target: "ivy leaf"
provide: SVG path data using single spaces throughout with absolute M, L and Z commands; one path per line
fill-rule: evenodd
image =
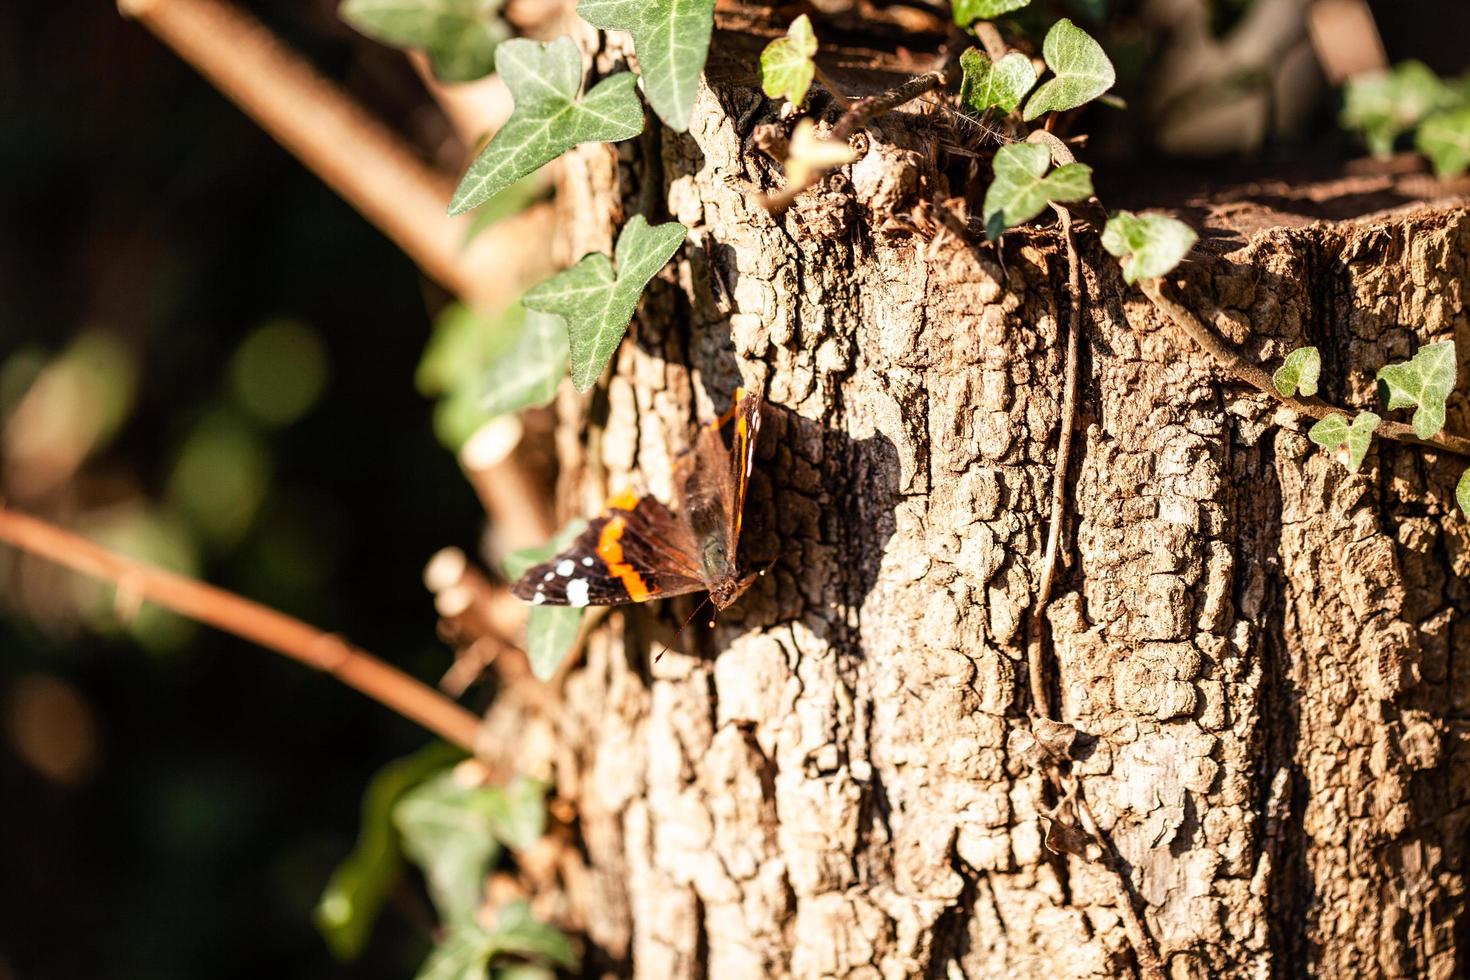
M 585 609 L 544 605 L 534 607 L 529 611 L 527 626 L 527 654 L 534 676 L 543 681 L 551 680 L 571 650 L 578 637 Z
M 1104 229 L 1102 243 L 1107 251 L 1120 259 L 1124 280 L 1129 284 L 1167 274 L 1175 268 L 1197 241 L 1197 235 L 1188 225 L 1171 217 L 1157 214 L 1138 215 L 1122 210 L 1110 218 Z
M 422 869 L 441 920 L 448 924 L 471 921 L 483 898 L 486 872 L 500 850 L 487 818 L 477 807 L 477 798 L 494 791 L 461 784 L 452 769 L 417 786 L 397 803 L 392 815 L 401 835 L 405 853 Z
M 1456 95 L 1423 63 L 1409 59 L 1388 72 L 1365 73 L 1348 80 L 1344 88 L 1344 104 L 1340 119 L 1344 127 L 1360 130 L 1373 156 L 1386 156 L 1392 153 L 1396 140 L 1400 135 L 1413 129 L 1430 113 L 1454 101 Z
M 813 58 L 819 46 L 808 15 L 802 14 L 791 23 L 786 36 L 773 41 L 763 50 L 760 61 L 760 73 L 762 89 L 769 98 L 784 98 L 796 106 L 804 105 L 811 84 L 815 76 L 815 66 Z
M 1410 361 L 1385 366 L 1377 372 L 1381 396 L 1387 398 L 1387 408 L 1391 410 L 1415 406 L 1412 424 L 1415 434 L 1421 439 L 1430 439 L 1444 427 L 1446 412 L 1445 402 L 1456 383 L 1457 363 L 1455 343 L 1451 340 L 1421 346 Z
M 580 0 L 577 11 L 587 22 L 600 29 L 629 31 L 632 35 L 648 102 L 666 125 L 679 132 L 687 132 L 697 90 L 698 81 L 705 65 L 713 29 L 715 0 Z
M 546 960 L 571 970 L 577 966 L 577 958 L 567 937 L 556 928 L 534 919 L 528 902 L 522 900 L 508 903 L 500 910 L 496 925 L 491 934 L 496 953 L 508 953 L 534 959 Z
M 545 798 L 547 785 L 538 780 L 524 776 L 516 776 L 504 788 L 492 788 L 480 797 L 476 806 L 487 817 L 491 831 L 500 842 L 513 849 L 523 851 L 532 847 L 545 831 L 546 813 Z
M 1028 6 L 1031 0 L 953 0 L 953 10 L 955 23 L 962 27 L 968 27 L 976 21 L 989 20 Z
M 1349 426 L 1346 415 L 1337 412 L 1317 422 L 1308 432 L 1309 439 L 1335 454 L 1336 458 L 1351 472 L 1357 472 L 1370 446 L 1373 434 L 1382 419 L 1374 413 L 1365 411 L 1359 414 Z
M 1043 43 L 1043 58 L 1055 77 L 1046 81 L 1028 100 L 1023 113 L 1025 121 L 1031 121 L 1048 112 L 1069 110 L 1097 98 L 1113 86 L 1116 78 L 1114 67 L 1101 46 L 1087 33 L 1074 25 L 1070 19 L 1062 18 L 1050 29 Z
M 1470 168 L 1470 104 L 1459 108 L 1435 113 L 1423 122 L 1416 134 L 1416 148 L 1430 160 L 1438 176 L 1443 179 L 1463 173 Z
M 988 237 L 993 241 L 1006 229 L 1036 217 L 1049 202 L 1082 200 L 1092 196 L 1091 167 L 1078 163 L 1069 164 L 1047 173 L 1051 160 L 1050 149 L 1038 143 L 1017 143 L 1004 146 L 996 154 L 992 163 L 994 179 L 985 196 L 982 211 Z
M 603 80 L 578 101 L 582 77 L 582 58 L 576 44 L 570 37 L 560 37 L 546 44 L 524 39 L 509 40 L 496 49 L 495 64 L 515 100 L 511 117 L 474 161 L 457 188 L 448 210 L 453 216 L 470 210 L 575 146 L 587 142 L 615 142 L 637 136 L 644 128 L 644 113 L 635 92 L 636 76 L 625 71 Z
M 1458 482 L 1456 489 L 1456 500 L 1462 512 L 1470 517 L 1470 469 L 1467 469 Z
M 570 650 L 578 635 L 585 609 L 544 605 L 531 606 L 528 616 L 526 650 L 534 675 L 543 681 L 551 679 Z M 569 546 L 586 527 L 585 521 L 571 521 L 547 545 L 515 551 L 504 557 L 504 567 L 508 577 L 514 581 L 531 567 L 549 560 Z
M 994 107 L 1007 114 L 1013 111 L 1036 82 L 1036 72 L 1029 58 L 1018 52 L 1010 52 L 997 63 L 992 62 L 986 54 L 972 47 L 961 55 L 962 78 L 960 96 L 962 103 L 978 113 Z
M 363 795 L 357 841 L 351 854 L 336 867 L 315 909 L 314 921 L 333 953 L 339 960 L 350 961 L 360 957 L 382 906 L 401 873 L 403 862 L 401 847 L 392 823 L 392 808 L 403 795 L 428 776 L 464 758 L 464 751 L 437 740 L 414 754 L 388 763 L 373 775 Z
M 467 82 L 486 76 L 495 68 L 494 55 L 499 44 L 511 37 L 511 28 L 498 16 L 502 0 L 346 0 L 339 9 L 340 17 L 358 31 L 381 42 L 397 47 L 422 49 L 428 55 L 436 77 L 447 82 Z
M 1321 362 L 1320 351 L 1314 345 L 1293 350 L 1287 357 L 1283 365 L 1273 376 L 1273 384 L 1280 393 L 1287 397 L 1295 397 L 1299 391 L 1304 396 L 1315 396 L 1318 390 Z
M 688 229 L 674 221 L 651 227 L 642 215 L 635 215 L 622 230 L 616 246 L 616 269 L 607 255 L 598 252 L 584 257 L 578 264 L 527 292 L 522 303 L 529 309 L 558 314 L 566 319 L 570 338 L 572 380 L 580 392 L 592 388 L 621 342 L 646 285 L 675 254 L 683 242 Z
M 567 366 L 569 346 L 566 324 L 560 317 L 537 311 L 527 311 L 520 331 L 511 347 L 489 364 L 484 373 L 482 411 L 491 416 L 513 413 L 528 408 L 545 406 L 553 400 Z
M 438 942 L 415 976 L 415 980 L 484 980 L 488 975 L 489 961 L 497 950 L 492 936 L 473 921 L 453 925 Z
M 514 346 L 525 328 L 526 311 L 517 304 L 494 316 L 487 317 L 460 304 L 450 304 L 435 320 L 432 333 L 415 373 L 415 385 L 424 396 L 439 399 L 434 410 L 433 423 L 435 434 L 446 447 L 457 453 L 467 439 L 492 417 L 481 405 L 485 393 L 484 380 L 486 370 Z

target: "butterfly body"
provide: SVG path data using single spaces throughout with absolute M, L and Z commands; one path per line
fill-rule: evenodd
M 701 427 L 692 447 L 678 459 L 674 479 L 679 506 L 676 514 L 654 497 L 621 494 L 611 499 L 604 514 L 592 521 L 571 546 L 551 560 L 528 570 L 511 589 L 518 598 L 536 604 L 579 606 L 635 603 L 705 590 L 718 610 L 730 606 L 749 586 L 756 576 L 740 574 L 737 553 L 745 496 L 753 465 L 755 441 L 760 427 L 760 397 L 741 388 L 727 417 Z M 728 447 L 721 431 L 730 419 L 734 424 Z

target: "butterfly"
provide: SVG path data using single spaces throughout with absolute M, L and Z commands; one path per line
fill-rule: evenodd
M 760 396 L 741 388 L 736 391 L 733 405 L 726 415 L 701 427 L 691 448 L 676 460 L 674 483 L 678 501 L 677 514 L 654 497 L 622 493 L 609 500 L 605 512 L 590 523 L 565 551 L 525 572 L 512 588 L 513 595 L 532 604 L 576 607 L 633 603 L 704 591 L 718 611 L 726 608 L 747 590 L 760 573 L 742 575 L 737 557 L 744 503 L 754 461 L 754 449 L 761 422 Z M 733 433 L 728 446 L 722 432 L 733 419 Z

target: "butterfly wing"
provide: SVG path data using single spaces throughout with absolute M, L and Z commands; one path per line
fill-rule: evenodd
M 743 510 L 749 480 L 753 469 L 755 441 L 760 427 L 760 396 L 738 388 L 731 410 L 724 417 L 701 428 L 691 449 L 680 458 L 676 473 L 676 484 L 680 492 L 680 512 L 696 542 L 702 570 L 708 582 L 717 582 L 735 575 L 736 550 L 743 521 Z M 728 446 L 722 431 L 733 419 L 733 429 Z
M 513 595 L 531 603 L 563 606 L 612 605 L 641 602 L 704 590 L 696 547 L 687 527 L 654 497 L 644 496 L 631 509 L 615 506 L 593 521 L 570 547 L 549 561 L 529 569 L 512 587 Z

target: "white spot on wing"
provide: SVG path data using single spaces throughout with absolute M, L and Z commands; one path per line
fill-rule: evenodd
M 552 581 L 555 576 L 555 572 L 549 571 L 544 574 L 543 578 L 543 582 L 548 582 Z
M 584 556 L 582 559 L 582 565 L 586 567 L 592 567 L 594 564 L 594 559 L 590 556 Z
M 566 585 L 566 593 L 569 605 L 573 607 L 583 607 L 589 604 L 589 583 L 583 579 L 573 579 Z
M 547 601 L 544 593 L 539 591 L 532 597 L 532 603 L 535 605 L 539 605 L 543 604 Z
M 575 568 L 574 562 L 570 559 L 564 559 L 556 566 L 555 573 L 560 576 L 565 577 L 571 576 Z

